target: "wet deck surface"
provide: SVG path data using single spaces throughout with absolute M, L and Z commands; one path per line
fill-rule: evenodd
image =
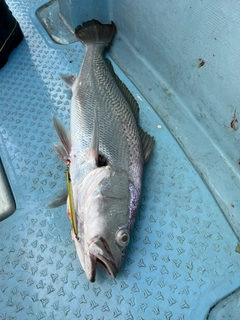
M 219 299 L 228 294 L 240 285 L 237 275 L 240 265 L 240 257 L 235 251 L 237 240 L 212 196 L 183 152 L 163 123 L 140 93 L 115 65 L 115 70 L 131 91 L 139 103 L 141 110 L 140 116 L 142 127 L 155 137 L 156 143 L 153 155 L 145 168 L 142 201 L 132 238 L 123 268 L 116 279 L 112 279 L 99 267 L 95 284 L 88 282 L 77 258 L 70 234 L 70 223 L 67 217 L 65 206 L 55 209 L 49 209 L 45 206 L 65 184 L 64 167 L 53 152 L 51 143 L 58 140 L 51 121 L 51 113 L 56 114 L 67 126 L 69 122 L 69 108 L 71 93 L 59 77 L 59 73 L 78 73 L 84 54 L 84 47 L 79 43 L 48 46 L 30 18 L 30 8 L 36 5 L 38 1 L 8 1 L 9 5 L 22 28 L 25 38 L 19 46 L 11 55 L 7 64 L 0 72 L 0 106 L 1 110 L 0 145 L 1 157 L 15 198 L 17 209 L 13 215 L 0 223 L 0 319 L 150 319 L 204 319 L 211 305 Z

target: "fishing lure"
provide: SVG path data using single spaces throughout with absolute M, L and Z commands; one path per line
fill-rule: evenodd
M 76 214 L 74 205 L 73 194 L 72 188 L 70 175 L 69 170 L 69 165 L 68 165 L 65 173 L 66 173 L 67 186 L 68 192 L 68 201 L 69 205 L 70 217 L 74 233 L 76 237 L 76 239 L 78 239 L 78 235 L 76 223 Z

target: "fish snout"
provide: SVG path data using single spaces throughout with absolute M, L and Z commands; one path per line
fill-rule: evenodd
M 95 278 L 97 263 L 100 263 L 108 273 L 110 276 L 115 277 L 115 276 L 118 271 L 114 258 L 111 252 L 106 240 L 104 238 L 100 237 L 98 238 L 92 239 L 89 244 L 89 251 L 91 262 L 91 269 L 88 273 L 91 279 L 88 279 L 93 282 L 94 282 Z

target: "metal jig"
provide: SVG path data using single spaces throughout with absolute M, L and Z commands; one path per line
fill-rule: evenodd
M 68 165 L 65 173 L 66 173 L 67 186 L 68 190 L 68 197 L 70 213 L 70 216 L 73 229 L 75 235 L 77 240 L 78 240 L 78 235 L 76 223 L 76 214 L 74 204 L 73 194 L 72 190 L 71 181 L 69 170 L 69 165 Z

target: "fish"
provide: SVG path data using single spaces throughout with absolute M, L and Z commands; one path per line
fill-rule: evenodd
M 98 264 L 102 265 L 110 276 L 115 277 L 121 268 L 137 214 L 141 195 L 143 167 L 150 157 L 154 144 L 154 138 L 147 134 L 139 125 L 139 107 L 135 99 L 125 85 L 116 74 L 110 61 L 103 55 L 111 43 L 116 32 L 115 23 L 103 24 L 96 20 L 92 20 L 82 24 L 75 29 L 75 36 L 87 47 L 79 75 L 60 75 L 65 83 L 71 88 L 72 92 L 70 111 L 70 132 L 54 114 L 52 117 L 52 121 L 61 142 L 53 143 L 53 149 L 61 160 L 66 164 L 68 169 L 67 178 L 69 188 L 67 206 L 67 211 L 72 223 L 72 237 L 74 241 L 78 257 L 88 280 L 94 283 L 96 276 L 96 269 Z

